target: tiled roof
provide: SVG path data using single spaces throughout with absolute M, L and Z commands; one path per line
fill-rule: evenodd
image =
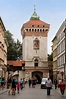
M 22 66 L 22 64 L 26 63 L 24 61 L 20 61 L 16 60 L 18 61 L 8 61 L 7 64 L 14 66 Z
M 50 25 L 40 20 L 31 20 L 27 22 L 23 25 L 27 25 L 31 24 L 32 26 L 32 24 L 35 25 L 33 24 L 38 25 L 44 25 L 48 26 Z

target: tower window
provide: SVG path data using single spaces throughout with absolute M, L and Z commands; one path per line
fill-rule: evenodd
M 43 27 L 45 27 L 44 24 Z
M 34 25 L 31 26 L 34 27 Z
M 38 59 L 35 59 L 34 62 L 34 66 L 37 67 L 38 67 Z
M 42 29 L 40 29 L 40 32 L 42 32 Z
M 28 29 L 25 30 L 28 31 Z
M 36 28 L 35 31 L 36 33 Z
M 39 29 L 36 30 L 39 32 Z
M 43 31 L 44 33 L 44 28 Z
M 28 30 L 31 31 L 31 29 Z
M 32 29 L 32 33 L 34 30 L 35 29 Z

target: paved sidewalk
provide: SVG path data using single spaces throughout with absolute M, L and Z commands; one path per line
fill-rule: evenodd
M 55 89 L 53 85 L 53 90 L 55 91 L 61 95 L 60 88 Z M 65 91 L 64 96 L 66 96 L 66 88 Z
M 7 88 L 2 89 L 4 90 L 0 89 L 0 95 L 6 92 L 7 92 Z

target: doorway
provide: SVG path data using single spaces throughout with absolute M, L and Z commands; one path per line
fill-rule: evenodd
M 37 81 L 37 84 L 40 84 L 41 82 L 41 80 L 43 76 L 43 72 L 37 71 L 33 72 L 32 73 L 32 77 L 35 77 Z

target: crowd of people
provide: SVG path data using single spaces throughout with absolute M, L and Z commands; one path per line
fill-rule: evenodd
M 30 77 L 28 83 L 29 81 L 29 89 L 30 87 L 35 88 L 35 86 L 37 82 L 38 81 L 34 78 L 30 79 Z
M 0 89 L 2 89 L 3 90 L 6 84 L 6 81 L 4 77 L 0 78 Z
M 9 96 L 10 94 L 15 95 L 17 91 L 17 93 L 19 93 L 21 88 L 21 91 L 25 86 L 26 81 L 25 81 L 24 77 L 23 80 L 21 77 L 20 81 L 19 81 L 14 78 L 12 79 L 8 79 L 7 83 L 8 87 L 7 86 Z M 54 79 L 54 83 L 52 84 L 52 82 L 50 78 L 48 78 L 47 82 L 46 80 L 47 91 L 47 95 L 50 95 L 51 90 L 53 85 L 54 84 L 55 91 L 58 87 L 60 89 L 60 93 L 63 95 L 64 95 L 66 87 L 66 81 L 65 83 L 64 79 L 61 79 L 60 83 L 57 79 Z M 29 78 L 28 82 L 29 88 L 32 88 L 30 87 L 35 88 L 35 86 L 37 83 L 37 79 L 33 78 Z M 5 79 L 2 79 L 1 83 L 2 89 L 4 88 L 5 84 Z
M 59 80 L 55 79 L 54 82 L 55 91 L 58 87 L 60 90 L 60 92 L 63 97 L 65 92 L 66 87 L 66 83 L 62 77 L 62 79 L 58 81 Z
M 20 81 L 17 81 L 16 79 L 13 78 L 11 81 L 11 82 L 9 82 L 9 84 L 8 84 L 8 93 L 10 95 L 10 92 L 12 95 L 15 95 L 17 90 L 17 93 L 19 93 L 20 90 L 20 88 L 21 90 L 25 87 L 25 82 L 24 82 L 24 78 L 22 79 L 21 77 Z M 12 92 L 12 93 L 11 92 Z
M 11 92 L 12 95 L 14 95 L 16 94 L 16 90 L 18 94 L 20 91 L 21 90 L 25 87 L 25 83 L 26 83 L 24 78 L 22 79 L 21 77 L 20 81 L 18 81 L 15 79 L 9 80 L 8 88 L 8 92 L 9 96 Z M 37 82 L 37 80 L 33 78 L 31 80 L 30 77 L 28 81 L 29 87 L 30 89 L 30 87 L 35 88 L 35 86 Z
M 60 92 L 63 97 L 65 92 L 66 86 L 66 81 L 65 83 L 64 79 L 61 79 L 60 83 L 56 78 L 54 81 L 54 83 L 55 91 L 58 87 L 60 90 Z M 47 91 L 47 95 L 50 95 L 50 91 L 51 91 L 53 85 L 52 82 L 50 78 L 48 78 L 47 82 L 46 80 Z

